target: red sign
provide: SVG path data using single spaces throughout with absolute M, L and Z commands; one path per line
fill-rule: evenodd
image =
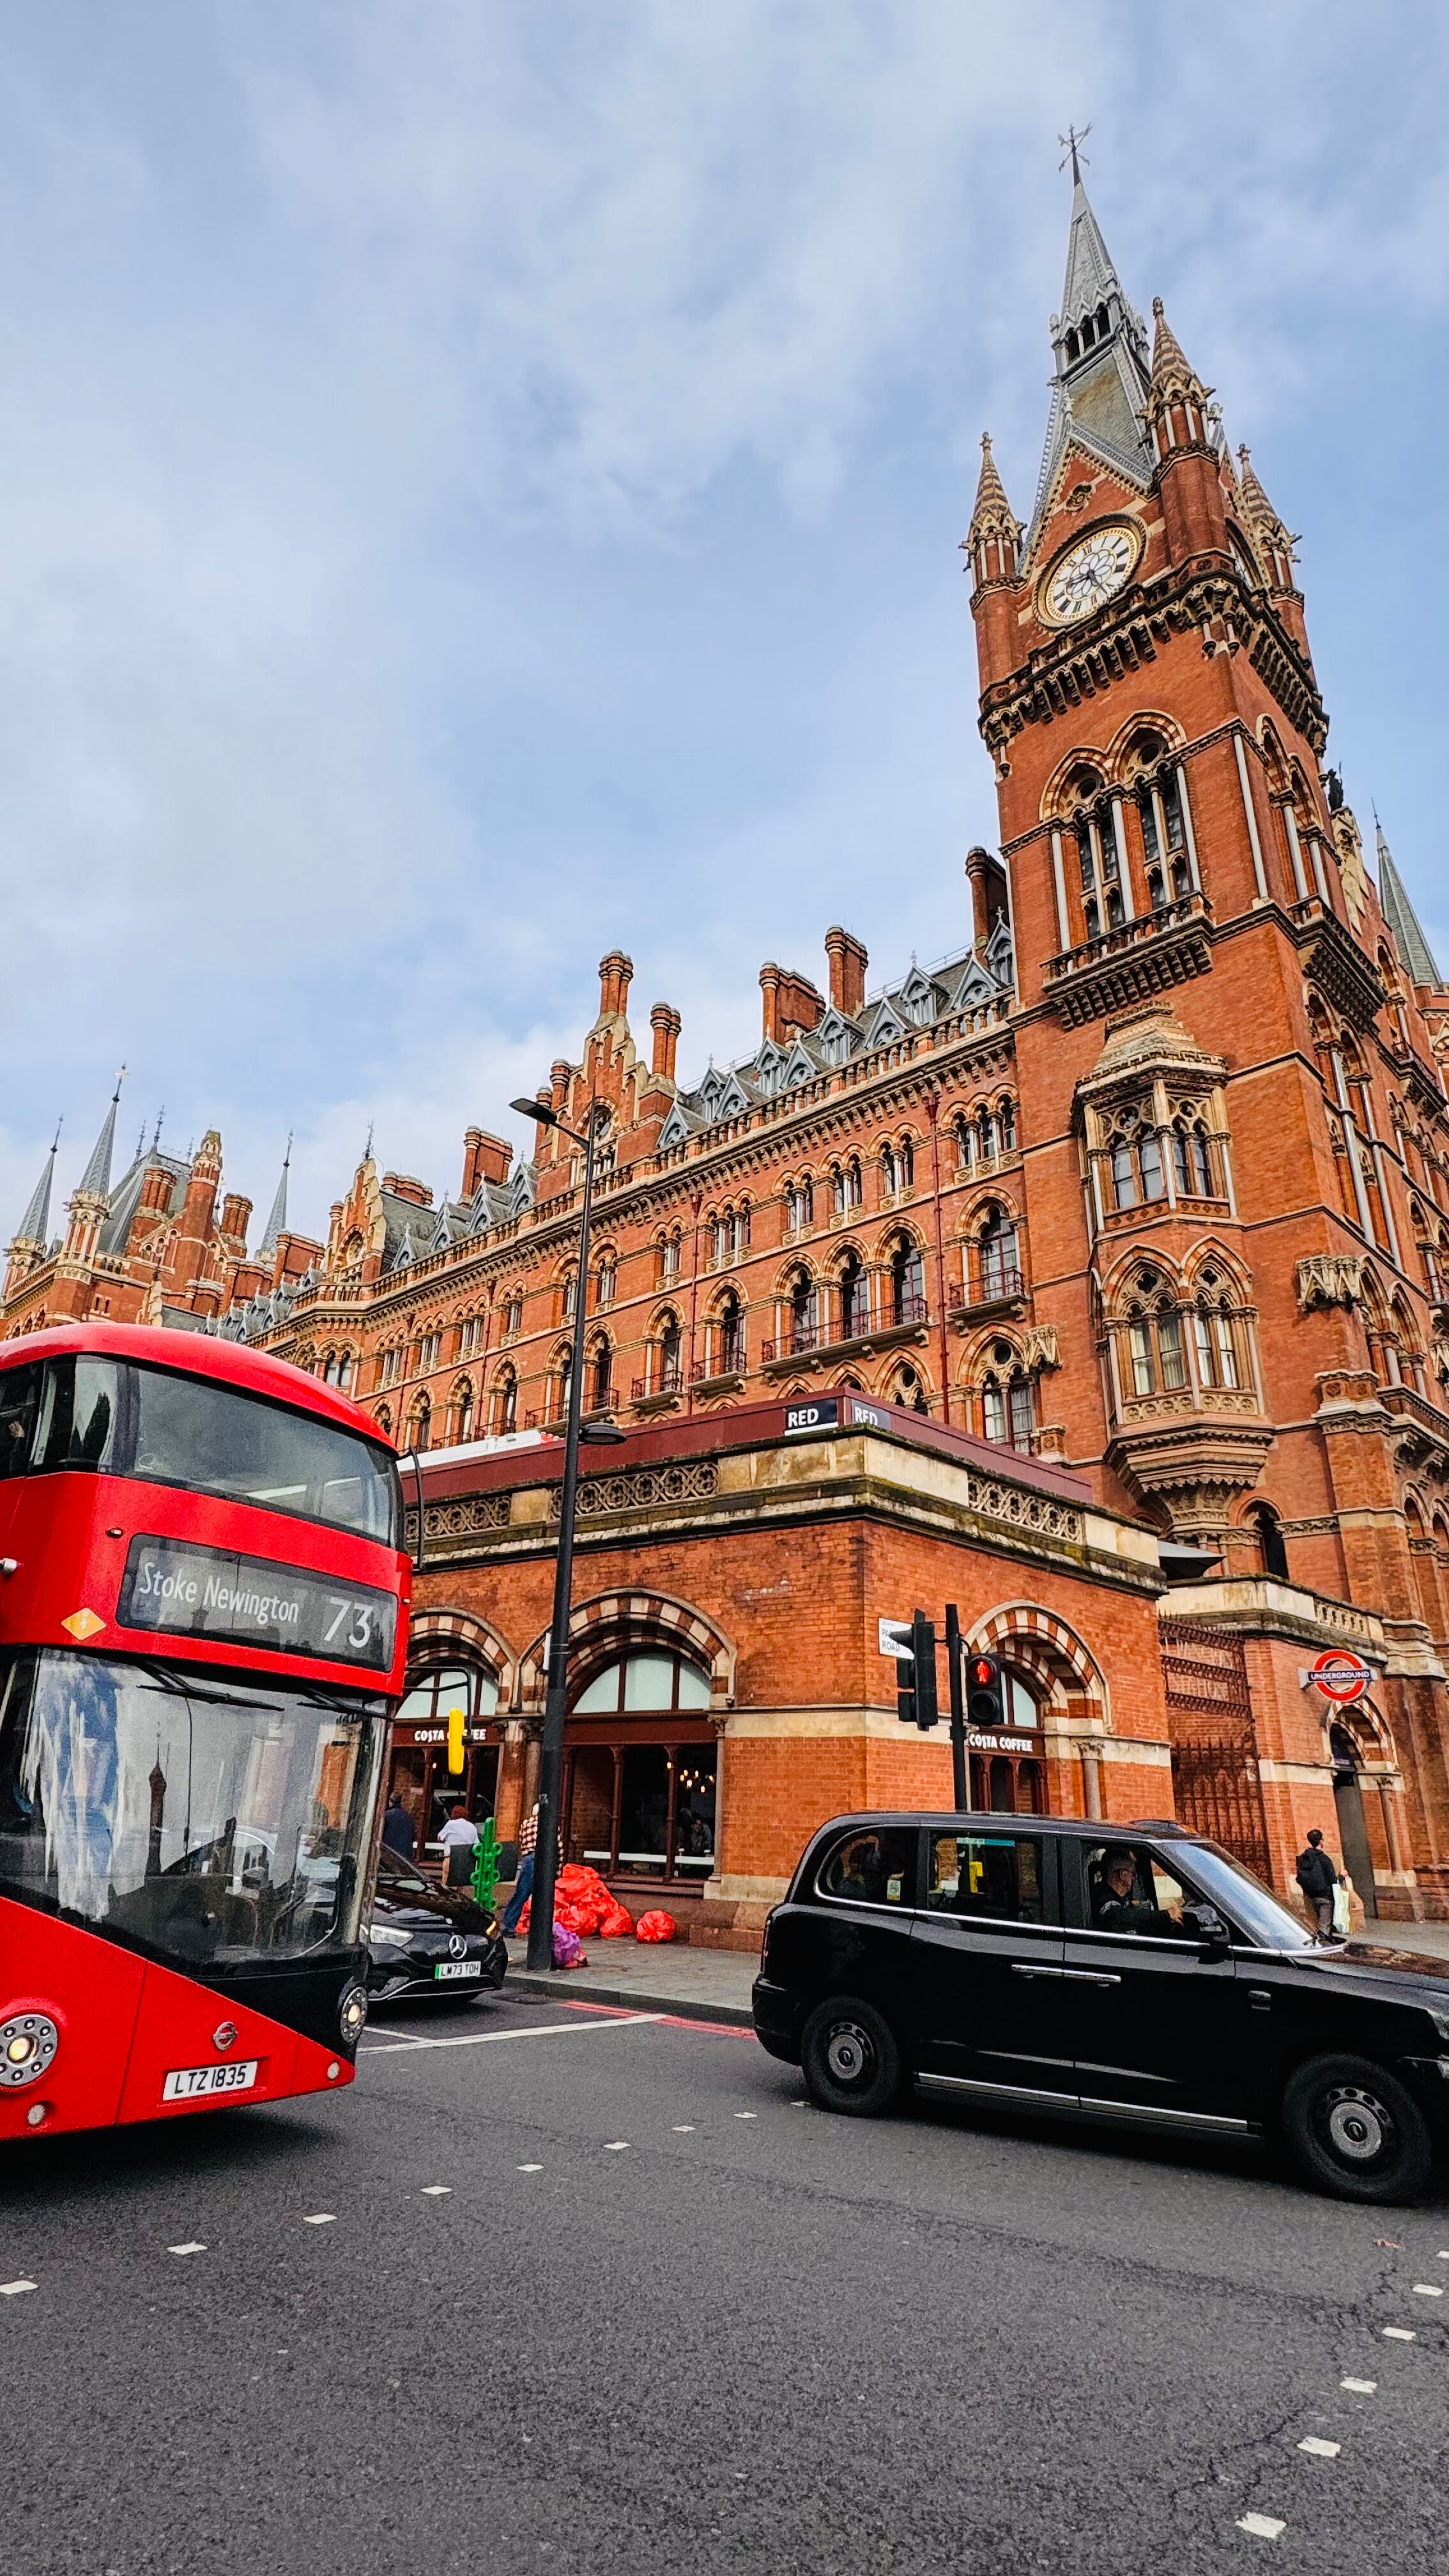
M 1347 1705 L 1360 1699 L 1373 1684 L 1374 1670 L 1350 1649 L 1327 1650 L 1315 1660 L 1309 1677 L 1321 1694 L 1336 1704 Z

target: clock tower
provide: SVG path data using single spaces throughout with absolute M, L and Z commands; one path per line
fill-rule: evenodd
M 1357 1728 L 1337 1726 L 1334 1774 L 1384 1792 L 1368 1802 L 1372 1876 L 1417 1890 L 1409 1910 L 1449 1911 L 1449 1717 L 1441 1652 L 1449 1619 L 1448 1281 L 1437 1251 L 1449 1202 L 1449 1135 L 1440 1061 L 1446 994 L 1390 863 L 1375 888 L 1336 777 L 1322 769 L 1327 733 L 1288 532 L 1156 300 L 1151 331 L 1127 298 L 1082 183 L 1074 150 L 1070 230 L 1044 453 L 1028 522 L 1014 515 L 987 439 L 966 549 L 979 654 L 981 731 L 995 767 L 1018 980 L 1013 1028 L 1022 1096 L 1021 1225 L 1030 1267 L 1032 1320 L 1058 1354 L 1041 1439 L 1159 1527 L 1171 1566 L 1200 1578 L 1166 1604 L 1252 1676 L 1255 1735 L 1243 1741 L 1277 1841 L 1297 1830 L 1288 1775 L 1329 1759 L 1321 1709 L 1297 1680 L 1310 1643 L 1353 1642 L 1382 1668 Z

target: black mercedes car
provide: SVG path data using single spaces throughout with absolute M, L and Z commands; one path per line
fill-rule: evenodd
M 769 1915 L 752 2005 L 757 2036 L 773 2055 L 800 2066 L 815 2102 L 840 2113 L 879 2114 L 913 2084 L 950 2097 L 1150 2129 L 1282 2142 L 1305 2179 L 1358 2202 L 1414 2199 L 1449 2144 L 1449 1962 L 1357 1941 L 1326 1947 L 1224 1848 L 1170 1824 L 1120 1826 L 1013 1814 L 879 1814 L 840 1816 L 813 1836 L 783 1902 Z
M 446 1891 L 421 1875 L 412 1863 L 384 1844 L 379 1853 L 377 1881 L 367 1929 L 369 1956 L 367 1991 L 371 2006 L 428 1996 L 444 2000 L 482 1991 L 495 1992 L 502 1986 L 508 1953 L 496 1917 L 480 1908 L 469 1891 Z

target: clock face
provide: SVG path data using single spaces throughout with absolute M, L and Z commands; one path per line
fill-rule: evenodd
M 1141 545 L 1140 534 L 1123 524 L 1113 524 L 1090 531 L 1069 548 L 1050 573 L 1043 589 L 1041 604 L 1051 622 L 1068 625 L 1097 610 L 1125 585 L 1136 565 Z

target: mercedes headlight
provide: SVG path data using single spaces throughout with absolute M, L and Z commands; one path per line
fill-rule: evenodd
M 369 1938 L 371 1942 L 406 1950 L 410 1945 L 413 1936 L 407 1931 L 376 1922 L 369 1926 Z

